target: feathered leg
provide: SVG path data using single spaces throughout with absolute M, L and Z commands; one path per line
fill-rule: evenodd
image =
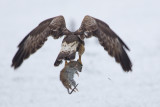
M 67 60 L 65 60 L 65 67 L 68 63 Z
M 81 59 L 82 54 L 84 53 L 85 49 L 83 44 L 80 44 L 78 52 L 79 55 L 79 59 L 77 61 L 81 64 L 83 65 Z
M 81 64 L 82 64 L 81 57 L 81 55 L 79 55 L 79 59 L 77 61 Z

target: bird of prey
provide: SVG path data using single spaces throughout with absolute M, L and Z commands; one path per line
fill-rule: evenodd
M 87 14 L 84 18 L 80 27 L 77 31 L 73 32 L 69 31 L 66 27 L 65 21 L 63 16 L 59 16 L 48 19 L 42 22 L 25 37 L 18 46 L 18 48 L 19 48 L 12 61 L 12 65 L 15 69 L 21 65 L 24 59 L 25 60 L 26 59 L 40 48 L 41 48 L 44 43 L 47 39 L 48 36 L 52 36 L 55 40 L 65 35 L 64 39 L 63 39 L 60 52 L 54 64 L 56 66 L 57 66 L 62 63 L 63 60 L 65 60 L 65 65 L 67 64 L 67 60 L 71 61 L 71 60 L 75 59 L 76 52 L 78 52 L 79 56 L 78 62 L 79 61 L 82 65 L 81 58 L 81 57 L 85 50 L 84 45 L 84 40 L 85 38 L 89 38 L 93 36 L 97 38 L 98 38 L 99 42 L 104 48 L 108 53 L 110 55 L 115 58 L 116 62 L 120 63 L 122 67 L 123 70 L 127 72 L 132 70 L 132 64 L 125 50 L 125 49 L 129 50 L 129 49 L 125 43 L 118 36 L 106 23 L 100 20 L 95 18 L 88 15 Z

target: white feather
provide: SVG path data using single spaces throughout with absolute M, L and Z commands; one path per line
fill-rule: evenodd
M 61 50 L 61 52 L 71 52 L 71 53 L 75 51 L 76 51 L 76 50 L 78 46 L 78 42 L 74 41 L 76 42 L 74 42 L 67 44 L 66 42 L 62 43 Z

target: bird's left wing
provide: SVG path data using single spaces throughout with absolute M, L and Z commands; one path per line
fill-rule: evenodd
M 129 49 L 123 41 L 118 36 L 107 24 L 100 20 L 87 15 L 88 16 L 85 16 L 82 22 L 81 27 L 74 33 L 77 35 L 81 35 L 80 38 L 84 38 L 84 37 L 88 38 L 92 36 L 94 36 L 98 38 L 99 42 L 104 48 L 107 52 L 108 50 L 108 54 L 115 58 L 116 62 L 120 63 L 123 69 L 123 70 L 127 72 L 132 70 L 132 64 L 124 48 L 126 48 L 128 51 Z
M 41 48 L 45 41 L 47 40 L 48 36 L 52 36 L 53 38 L 57 39 L 62 36 L 63 36 L 63 34 L 67 31 L 65 21 L 63 16 L 59 16 L 55 17 L 45 20 L 42 22 L 34 29 L 22 40 L 18 46 L 18 48 L 19 48 L 12 61 L 12 65 L 11 66 L 15 68 L 15 69 L 20 66 L 23 62 L 23 60 L 27 59 L 30 55 L 34 53 L 40 48 Z

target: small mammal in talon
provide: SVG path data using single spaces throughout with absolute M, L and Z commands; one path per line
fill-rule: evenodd
M 74 74 L 77 74 L 79 77 L 78 71 L 81 72 L 82 68 L 82 64 L 81 66 L 80 62 L 76 61 L 70 61 L 70 62 L 66 64 L 64 68 L 61 70 L 60 75 L 60 80 L 64 86 L 67 90 L 69 94 L 72 94 L 73 91 L 78 91 L 78 89 L 76 88 L 78 84 L 77 85 L 74 79 Z M 73 90 L 72 88 L 73 85 Z M 71 93 L 70 91 L 71 89 Z

